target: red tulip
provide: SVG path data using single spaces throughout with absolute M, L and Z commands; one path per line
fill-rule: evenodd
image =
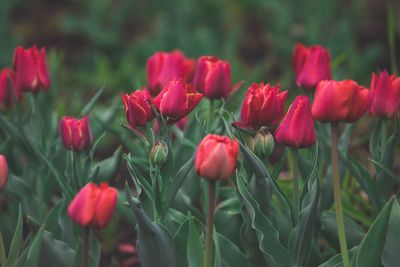
M 203 56 L 198 59 L 196 67 L 194 76 L 193 83 L 196 89 L 200 92 L 204 94 L 204 96 L 210 99 L 214 99 L 227 98 L 234 90 L 231 86 L 231 77 L 230 62 L 221 60 L 216 57 L 212 56 Z
M 17 47 L 14 52 L 14 60 L 15 86 L 17 91 L 28 91 L 37 92 L 41 90 L 47 90 L 50 86 L 50 77 L 46 59 L 46 53 L 45 48 L 39 49 L 35 46 L 30 48 L 25 50 L 25 49 L 21 47 Z
M 262 126 L 266 126 L 268 127 L 273 126 L 279 122 L 284 115 L 284 107 L 288 92 L 286 91 L 280 92 L 280 86 L 279 84 L 273 87 L 268 84 L 261 83 L 259 84 L 253 83 L 248 90 L 245 96 L 241 111 L 241 122 L 236 123 L 237 126 L 242 127 L 250 127 L 257 130 Z
M 93 137 L 92 136 L 92 132 L 89 123 L 88 117 L 84 116 L 81 120 L 68 116 L 64 116 L 60 121 L 60 133 L 62 141 L 65 147 L 69 150 L 74 150 L 78 151 L 89 148 L 91 146 Z
M 155 53 L 148 59 L 147 64 L 147 74 L 148 88 L 150 91 L 151 95 L 156 96 L 170 80 L 183 79 L 187 82 L 191 81 L 193 75 L 195 64 L 195 60 L 188 58 L 186 58 L 184 54 L 178 50 L 173 50 L 175 51 L 169 53 L 160 51 Z
M 390 118 L 397 112 L 399 107 L 400 101 L 400 78 L 393 75 L 390 77 L 386 70 L 377 75 L 372 72 L 372 79 L 370 87 L 371 97 L 371 105 L 369 109 L 370 114 L 381 117 Z
M 185 116 L 195 108 L 202 98 L 204 96 L 200 93 L 197 93 L 192 85 L 186 83 L 182 80 L 174 80 L 169 82 L 159 94 L 153 101 L 155 108 L 160 112 L 162 116 L 166 117 L 168 123 L 176 122 Z
M 303 148 L 312 146 L 316 140 L 316 133 L 314 125 L 314 121 L 311 114 L 311 109 L 309 101 L 307 96 L 297 96 L 294 101 L 289 108 L 289 109 L 281 124 L 278 127 L 275 133 L 275 138 L 277 142 L 283 145 L 295 148 Z
M 127 120 L 130 126 L 134 129 L 138 127 L 138 126 L 145 127 L 147 122 L 153 119 L 153 112 L 151 107 L 148 101 L 150 101 L 151 97 L 147 90 L 137 90 L 130 94 L 123 94 L 122 99 L 124 106 Z
M 8 179 L 8 164 L 5 156 L 0 154 L 0 191 L 6 186 Z
M 115 188 L 111 187 L 106 183 L 101 183 L 99 187 L 93 183 L 88 183 L 79 191 L 70 204 L 68 208 L 68 214 L 74 222 L 84 227 L 89 226 L 99 228 L 103 228 L 107 226 L 115 211 L 117 203 L 118 192 Z
M 12 107 L 14 102 L 14 96 L 16 101 L 18 101 L 22 99 L 22 93 L 15 88 L 14 83 L 14 75 L 12 70 L 8 68 L 6 68 L 1 70 L 0 75 L 0 110 L 4 110 L 8 109 Z
M 312 114 L 315 120 L 326 122 L 353 122 L 357 120 L 365 113 L 369 106 L 370 102 L 370 96 L 369 91 L 355 82 L 356 81 L 349 80 L 339 81 L 331 80 L 329 81 L 321 81 L 318 85 L 316 89 L 312 106 Z
M 315 45 L 310 47 L 306 47 L 301 44 L 296 44 L 294 49 L 293 62 L 294 69 L 297 77 L 296 82 L 297 86 L 307 88 L 307 89 L 314 88 L 322 80 L 330 80 L 331 78 L 330 56 L 328 50 L 321 46 Z
M 221 136 L 212 134 L 208 134 L 200 143 L 198 146 L 195 157 L 195 168 L 198 175 L 205 178 L 214 180 L 218 179 L 225 180 L 229 179 L 231 175 L 232 175 L 236 168 L 239 149 L 239 145 L 238 141 L 234 140 L 234 141 L 229 138 L 225 136 Z

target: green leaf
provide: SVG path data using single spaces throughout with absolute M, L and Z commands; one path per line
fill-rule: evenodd
M 259 204 L 253 199 L 249 192 L 246 188 L 243 181 L 243 177 L 237 172 L 238 176 L 237 183 L 239 192 L 243 199 L 247 212 L 251 219 L 251 226 L 256 232 L 257 237 L 259 242 L 259 249 L 262 251 L 267 262 L 276 266 L 282 267 L 291 266 L 289 253 L 287 249 L 280 243 L 279 238 L 279 233 L 266 216 L 261 212 Z
M 120 146 L 113 154 L 110 158 L 105 159 L 93 165 L 92 170 L 93 171 L 95 171 L 98 167 L 99 169 L 98 175 L 95 177 L 94 181 L 98 183 L 101 182 L 108 181 L 115 178 L 120 167 L 121 163 L 121 158 L 122 150 Z
M 23 227 L 23 214 L 21 205 L 19 205 L 19 207 L 17 223 L 12 240 L 11 242 L 9 254 L 8 255 L 7 264 L 11 266 L 16 260 L 21 250 L 22 244 L 22 237 L 23 231 L 22 233 Z
M 80 114 L 82 116 L 87 115 L 92 109 L 97 101 L 100 97 L 101 95 L 104 91 L 104 87 L 103 87 L 97 91 L 97 92 L 91 99 L 84 107 L 81 111 Z
M 369 230 L 363 239 L 360 245 L 354 260 L 352 264 L 356 267 L 374 267 L 381 266 L 381 261 L 385 243 L 391 210 L 394 201 L 393 197 L 384 207 L 375 220 L 372 224 Z
M 199 237 L 199 234 L 194 223 L 193 217 L 190 216 L 188 220 L 189 224 L 189 231 L 187 241 L 187 257 L 188 265 L 191 267 L 202 267 L 203 265 L 203 252 L 202 245 L 201 241 Z
M 382 170 L 389 176 L 398 183 L 400 183 L 400 177 L 396 175 L 393 171 L 388 168 L 383 164 L 372 159 L 369 159 L 371 162 Z
M 52 233 L 45 231 L 44 234 L 39 265 L 40 266 L 47 266 L 68 267 L 73 266 L 73 261 L 75 257 L 76 252 L 72 249 L 65 243 L 59 240 L 55 239 Z
M 24 267 L 27 267 L 38 266 L 39 259 L 42 245 L 43 235 L 45 225 L 42 225 L 35 237 L 30 247 L 29 248 L 26 260 L 24 264 Z
M 177 267 L 186 267 L 187 265 L 187 260 L 186 262 L 187 256 L 187 239 L 189 231 L 189 227 L 188 218 L 181 223 L 174 236 L 174 242 L 176 254 L 176 261 Z
M 244 267 L 249 266 L 249 263 L 246 257 L 235 244 L 228 239 L 222 235 L 218 233 L 215 233 L 219 246 L 218 245 L 221 257 L 221 261 L 227 266 L 232 267 Z
M 4 244 L 3 237 L 1 233 L 1 230 L 0 233 L 0 266 L 6 266 L 7 258 L 7 257 Z
M 385 267 L 390 267 L 399 265 L 400 259 L 400 229 L 399 225 L 400 219 L 400 206 L 397 200 L 395 200 L 392 206 L 392 209 L 389 221 L 389 224 L 386 237 L 386 240 L 383 253 L 382 262 Z
M 327 261 L 319 266 L 320 267 L 342 267 L 342 256 L 340 253 L 332 257 Z M 356 246 L 349 250 L 349 254 L 350 260 L 353 258 L 357 251 L 358 247 L 359 246 Z

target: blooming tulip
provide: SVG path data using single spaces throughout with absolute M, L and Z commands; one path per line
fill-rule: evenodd
M 231 77 L 230 62 L 221 60 L 214 56 L 203 56 L 198 59 L 193 80 L 193 84 L 198 91 L 204 94 L 204 96 L 210 99 L 215 99 L 226 98 L 234 91 L 231 85 Z
M 15 86 L 17 91 L 28 91 L 37 92 L 41 90 L 47 90 L 50 86 L 50 77 L 47 64 L 46 57 L 46 53 L 45 48 L 39 49 L 35 46 L 30 48 L 25 50 L 25 49 L 21 47 L 17 47 L 14 52 L 14 60 L 13 58 L 14 66 L 13 68 L 15 76 Z
M 236 168 L 237 161 L 239 149 L 239 144 L 237 140 L 234 141 L 229 138 L 225 136 L 221 136 L 213 134 L 208 134 L 200 143 L 198 146 L 195 157 L 195 168 L 198 175 L 205 178 L 213 180 L 221 179 L 222 180 L 226 180 L 230 178 Z
M 293 62 L 294 70 L 297 77 L 296 82 L 297 86 L 307 88 L 307 89 L 314 88 L 322 80 L 330 80 L 331 78 L 330 56 L 328 50 L 321 46 L 315 45 L 310 47 L 306 47 L 301 44 L 297 44 L 294 49 Z
M 288 146 L 295 148 L 303 148 L 312 146 L 316 140 L 316 133 L 310 107 L 309 101 L 307 96 L 297 96 L 294 101 L 289 108 L 289 109 L 281 124 L 278 127 L 275 133 L 275 137 L 277 142 L 283 145 Z
M 130 94 L 123 94 L 122 99 L 126 113 L 126 117 L 130 126 L 134 129 L 138 127 L 138 126 L 145 127 L 147 122 L 153 118 L 153 112 L 151 107 L 148 101 L 152 98 L 151 97 L 147 90 L 137 90 Z
M 248 90 L 245 96 L 241 111 L 241 122 L 234 123 L 240 127 L 250 127 L 257 130 L 262 126 L 266 126 L 268 127 L 273 126 L 281 120 L 284 115 L 284 106 L 288 93 L 287 91 L 280 92 L 280 86 L 279 84 L 273 87 L 268 84 L 261 83 L 259 84 L 253 83 Z
M 332 80 L 328 81 L 321 81 L 318 85 L 316 89 L 312 106 L 312 115 L 315 120 L 326 122 L 353 122 L 359 119 L 368 109 L 370 102 L 370 96 L 369 91 L 355 82 L 356 81 L 349 80 L 339 81 Z
M 15 100 L 20 100 L 22 99 L 22 95 L 20 91 L 16 89 L 13 83 L 14 79 L 14 75 L 12 70 L 8 68 L 6 68 L 1 70 L 0 75 L 0 110 L 5 110 L 13 106 L 15 96 Z
M 185 116 L 195 108 L 202 98 L 204 96 L 200 93 L 197 93 L 192 85 L 186 83 L 182 80 L 173 80 L 168 83 L 159 94 L 153 101 L 154 105 L 161 114 L 162 116 L 166 117 L 168 123 L 176 122 Z
M 187 82 L 191 80 L 193 75 L 195 64 L 195 60 L 186 58 L 184 54 L 178 50 L 173 50 L 175 51 L 169 53 L 160 51 L 155 53 L 148 59 L 147 64 L 147 74 L 148 88 L 152 96 L 156 96 L 170 80 L 183 79 Z
M 390 77 L 386 70 L 378 74 L 377 76 L 374 72 L 372 75 L 372 79 L 370 88 L 371 96 L 371 105 L 369 109 L 369 113 L 376 116 L 380 117 L 391 118 L 398 110 L 400 102 L 400 77 L 392 76 Z
M 89 183 L 83 187 L 73 199 L 68 208 L 68 214 L 74 222 L 84 227 L 89 226 L 99 228 L 103 228 L 107 226 L 115 211 L 117 203 L 118 192 L 115 188 L 111 187 L 106 183 L 101 183 L 99 187 L 93 183 Z
M 61 138 L 64 145 L 68 150 L 74 150 L 78 151 L 89 148 L 91 146 L 93 137 L 92 136 L 92 132 L 89 123 L 88 117 L 84 116 L 81 120 L 68 116 L 64 116 L 60 121 L 60 128 L 59 126 Z
M 6 186 L 8 179 L 8 164 L 5 156 L 0 154 L 0 190 L 1 190 Z

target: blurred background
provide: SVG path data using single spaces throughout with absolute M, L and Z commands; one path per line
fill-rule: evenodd
M 119 97 L 120 93 L 130 91 L 145 85 L 145 64 L 148 57 L 158 50 L 181 49 L 187 56 L 196 57 L 206 54 L 213 54 L 232 62 L 233 82 L 244 80 L 246 89 L 251 82 L 281 82 L 283 89 L 294 89 L 291 55 L 295 42 L 302 42 L 307 45 L 320 44 L 329 48 L 333 62 L 334 79 L 352 78 L 365 86 L 369 86 L 370 72 L 385 68 L 390 69 L 390 61 L 387 31 L 387 2 L 379 0 L 329 0 L 319 1 L 297 0 L 219 0 L 169 0 L 1 0 L 0 5 L 0 67 L 11 66 L 14 46 L 21 45 L 27 47 L 33 44 L 46 47 L 57 91 L 60 96 L 57 107 L 61 113 L 78 111 L 100 87 L 106 87 L 102 102 Z M 392 1 L 393 14 L 400 14 L 400 1 Z M 400 40 L 400 27 L 397 27 L 396 39 Z M 237 96 L 239 105 L 245 88 Z

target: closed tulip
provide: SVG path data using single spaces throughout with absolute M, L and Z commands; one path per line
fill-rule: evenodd
M 210 99 L 216 99 L 227 98 L 231 94 L 234 89 L 231 85 L 231 76 L 230 63 L 227 61 L 221 60 L 214 56 L 203 56 L 198 59 L 193 80 L 193 84 L 198 91 L 204 94 L 204 96 Z
M 0 75 L 0 110 L 4 110 L 8 109 L 13 106 L 14 100 L 14 96 L 16 101 L 18 101 L 22 99 L 22 95 L 20 91 L 15 88 L 14 83 L 14 75 L 12 69 L 6 68 L 1 70 Z
M 0 191 L 6 186 L 8 179 L 8 164 L 5 156 L 0 154 Z
M 111 187 L 106 183 L 101 183 L 99 186 L 93 183 L 89 183 L 83 187 L 73 199 L 68 208 L 68 215 L 74 222 L 84 227 L 88 226 L 98 228 L 102 228 L 106 227 L 114 214 L 117 204 L 118 192 L 115 188 Z
M 220 179 L 221 180 L 226 180 L 230 178 L 236 168 L 239 149 L 239 144 L 237 140 L 232 140 L 225 136 L 221 136 L 213 134 L 208 134 L 200 143 L 198 146 L 195 157 L 195 168 L 198 175 L 204 178 L 214 180 Z
M 304 148 L 312 146 L 316 140 L 316 133 L 314 125 L 314 121 L 311 114 L 311 109 L 309 101 L 307 96 L 297 96 L 294 101 L 289 108 L 289 109 L 282 122 L 278 127 L 275 133 L 275 138 L 277 142 L 283 145 L 295 148 Z
M 178 50 L 175 50 L 169 53 L 165 52 L 159 51 L 154 54 L 148 59 L 147 64 L 147 76 L 148 88 L 152 96 L 156 96 L 170 80 L 183 79 L 187 82 L 191 81 L 193 75 L 195 64 L 195 60 L 188 58 L 186 58 L 184 54 Z
M 17 91 L 29 91 L 36 92 L 46 90 L 50 87 L 50 77 L 46 57 L 46 53 L 45 48 L 39 49 L 35 46 L 28 49 L 25 49 L 21 47 L 17 47 L 14 52 L 14 66 L 13 68 L 15 76 L 15 86 Z
M 297 77 L 296 82 L 297 86 L 302 87 L 309 89 L 314 88 L 322 80 L 331 80 L 331 75 L 330 56 L 328 50 L 321 46 L 315 45 L 310 47 L 306 47 L 301 44 L 296 44 L 295 49 L 294 47 L 293 62 L 294 70 Z
M 369 113 L 376 116 L 380 117 L 391 118 L 398 111 L 400 102 L 400 77 L 396 77 L 395 75 L 389 76 L 386 70 L 378 74 L 372 73 L 372 79 L 370 87 L 371 97 L 371 105 L 369 109 Z
M 145 127 L 147 122 L 153 119 L 153 112 L 151 107 L 148 101 L 150 101 L 151 97 L 147 90 L 137 90 L 130 94 L 123 94 L 122 99 L 124 106 L 127 120 L 130 126 L 134 129 L 140 126 Z
M 203 96 L 201 93 L 197 93 L 192 85 L 186 83 L 182 80 L 173 80 L 168 83 L 159 94 L 153 101 L 154 105 L 159 112 L 166 118 L 168 123 L 174 123 L 178 121 L 184 117 L 192 111 L 199 103 Z
M 316 89 L 312 106 L 312 115 L 314 119 L 319 121 L 336 123 L 337 122 L 353 122 L 359 119 L 367 110 L 370 104 L 370 95 L 369 90 L 359 85 L 354 80 L 347 80 L 339 81 L 331 80 L 329 81 L 321 81 Z
M 60 121 L 60 126 L 59 126 L 61 138 L 64 145 L 68 150 L 73 150 L 78 151 L 86 149 L 90 147 L 92 143 L 92 132 L 89 123 L 88 117 L 84 116 L 82 119 L 78 119 L 68 116 L 64 116 Z
M 270 127 L 276 125 L 281 120 L 284 115 L 284 107 L 288 92 L 286 91 L 280 92 L 280 86 L 279 84 L 273 87 L 268 84 L 261 83 L 259 84 L 253 83 L 248 90 L 245 96 L 241 111 L 241 122 L 237 122 L 236 125 L 240 127 L 249 127 L 258 130 L 262 126 Z

